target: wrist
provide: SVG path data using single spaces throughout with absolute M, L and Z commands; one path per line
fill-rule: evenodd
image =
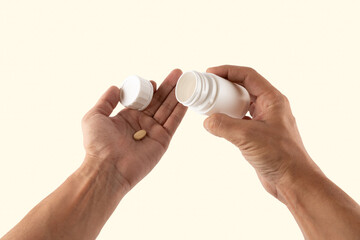
M 123 196 L 130 190 L 130 186 L 127 180 L 120 174 L 118 170 L 115 166 L 115 161 L 109 157 L 105 158 L 101 158 L 87 154 L 86 155 L 84 161 L 77 171 L 74 174 L 74 176 L 80 178 L 85 179 L 90 182 L 99 185 L 106 187 L 111 186 L 111 187 L 116 195 L 121 194 L 119 195 Z
M 324 175 L 318 167 L 311 161 L 298 161 L 300 166 L 292 168 L 284 177 L 277 187 L 278 195 L 278 199 L 284 203 L 290 211 L 299 225 L 306 239 L 354 239 L 354 236 L 359 236 L 360 210 L 359 205 Z
M 295 204 L 299 196 L 303 196 L 305 194 L 311 194 L 314 198 L 317 190 L 327 178 L 318 167 L 310 158 L 306 158 L 296 162 L 291 166 L 288 169 L 276 186 L 276 189 L 278 194 L 277 198 L 282 202 L 289 208 L 291 204 Z

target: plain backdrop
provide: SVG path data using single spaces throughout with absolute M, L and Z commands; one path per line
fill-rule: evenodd
M 360 2 L 355 0 L 331 1 L 264 0 L 258 1 L 220 0 L 192 0 L 172 1 L 168 0 L 96 1 L 84 0 L 40 1 L 0 0 L 0 236 L 4 234 L 12 227 L 34 206 L 64 181 L 81 163 L 84 157 L 80 122 L 82 117 L 110 85 L 119 85 L 127 75 L 137 74 L 160 84 L 172 69 L 205 71 L 207 67 L 223 64 L 233 64 L 253 67 L 285 94 L 289 99 L 307 150 L 326 175 L 360 203 L 359 110 L 360 64 Z M 289 210 L 263 189 L 254 171 L 234 146 L 224 140 L 210 135 L 203 127 L 204 116 L 188 111 L 167 152 L 155 169 L 124 198 L 99 235 L 98 239 L 227 239 L 304 239 Z

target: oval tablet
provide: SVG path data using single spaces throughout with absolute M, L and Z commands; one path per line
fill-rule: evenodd
M 146 135 L 146 131 L 142 129 L 143 130 L 140 130 L 135 133 L 134 133 L 133 137 L 135 140 L 139 140 L 143 139 Z

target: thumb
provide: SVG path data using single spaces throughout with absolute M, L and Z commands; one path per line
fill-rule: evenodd
M 207 118 L 204 122 L 204 126 L 207 131 L 216 136 L 224 138 L 231 142 L 237 146 L 239 146 L 243 140 L 248 139 L 248 141 L 251 136 L 251 134 L 254 129 L 254 125 L 256 124 L 253 120 L 239 119 L 233 118 L 228 116 L 228 115 L 216 113 Z

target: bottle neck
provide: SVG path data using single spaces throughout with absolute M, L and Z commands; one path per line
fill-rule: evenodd
M 178 83 L 176 87 L 176 96 L 179 102 L 188 107 L 196 111 L 201 113 L 205 113 L 209 111 L 214 104 L 217 91 L 217 84 L 214 75 L 209 73 L 202 73 L 195 71 L 186 72 L 179 78 Z

